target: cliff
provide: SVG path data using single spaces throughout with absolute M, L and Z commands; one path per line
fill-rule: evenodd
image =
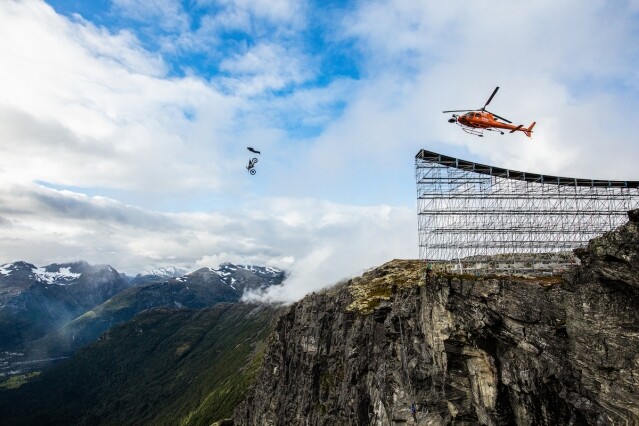
M 232 422 L 239 425 L 374 425 L 407 424 L 434 425 L 456 423 L 487 424 L 639 424 L 639 211 L 632 211 L 629 223 L 591 242 L 588 248 L 576 251 L 583 264 L 561 277 L 529 278 L 438 275 L 424 279 L 419 262 L 395 260 L 325 292 L 308 296 L 286 309 L 270 336 L 262 368 L 246 400 L 236 408 Z M 417 411 L 412 415 L 410 408 L 413 402 Z

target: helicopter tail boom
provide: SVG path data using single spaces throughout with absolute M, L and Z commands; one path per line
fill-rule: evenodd
M 524 129 L 524 134 L 525 132 L 526 136 L 531 137 L 533 127 L 535 126 L 536 122 L 534 122 L 526 129 Z

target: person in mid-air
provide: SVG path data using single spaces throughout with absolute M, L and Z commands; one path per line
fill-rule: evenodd
M 247 147 L 247 149 L 251 152 L 258 154 L 261 154 L 261 152 L 251 147 Z

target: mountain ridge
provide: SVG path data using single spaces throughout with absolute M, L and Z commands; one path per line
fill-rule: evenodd
M 45 358 L 67 356 L 79 348 L 97 339 L 99 335 L 113 326 L 128 321 L 142 311 L 160 307 L 198 309 L 206 308 L 222 302 L 231 303 L 239 302 L 247 290 L 262 289 L 282 283 L 286 276 L 285 272 L 274 268 L 261 267 L 241 268 L 228 262 L 217 268 L 201 268 L 181 277 L 172 277 L 167 280 L 135 285 L 124 290 L 79 316 L 58 329 L 28 345 L 28 350 L 35 358 Z

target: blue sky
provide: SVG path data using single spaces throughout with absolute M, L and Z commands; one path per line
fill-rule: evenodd
M 160 266 L 214 266 L 225 261 L 266 264 L 291 269 L 293 276 L 280 298 L 293 298 L 391 259 L 417 256 L 414 155 L 422 148 L 511 169 L 575 177 L 636 180 L 639 151 L 635 131 L 639 101 L 638 1 L 630 0 L 612 3 L 540 0 L 530 4 L 466 2 L 236 0 L 164 0 L 152 2 L 132 0 L 9 0 L 0 2 L 0 94 L 0 150 L 0 263 L 23 259 L 39 265 L 78 259 L 108 264 L 129 273 Z M 490 110 L 517 123 L 538 122 L 532 140 L 520 134 L 474 138 L 448 122 L 442 110 L 481 107 L 496 85 L 501 87 Z M 248 145 L 262 150 L 255 177 L 247 174 Z
M 73 19 L 77 15 L 112 32 L 132 31 L 146 50 L 160 53 L 170 66 L 167 76 L 181 77 L 192 72 L 204 78 L 212 78 L 225 74 L 220 65 L 224 58 L 241 53 L 263 41 L 276 41 L 296 49 L 301 53 L 313 57 L 318 68 L 313 78 L 304 85 L 324 85 L 337 76 L 357 77 L 359 70 L 354 56 L 356 52 L 349 48 L 349 41 L 335 39 L 330 30 L 331 21 L 352 7 L 352 2 L 328 1 L 317 4 L 298 2 L 302 6 L 291 12 L 306 15 L 311 19 L 301 21 L 284 16 L 262 12 L 249 17 L 250 22 L 234 25 L 223 26 L 214 30 L 209 27 L 210 19 L 228 12 L 235 6 L 232 2 L 198 1 L 167 1 L 151 2 L 129 1 L 55 1 L 47 2 L 59 13 Z M 186 43 L 186 38 L 199 39 L 200 43 Z M 178 42 L 168 49 L 166 42 Z M 284 94 L 291 91 L 290 87 L 283 90 Z M 264 10 L 269 5 L 264 1 Z

